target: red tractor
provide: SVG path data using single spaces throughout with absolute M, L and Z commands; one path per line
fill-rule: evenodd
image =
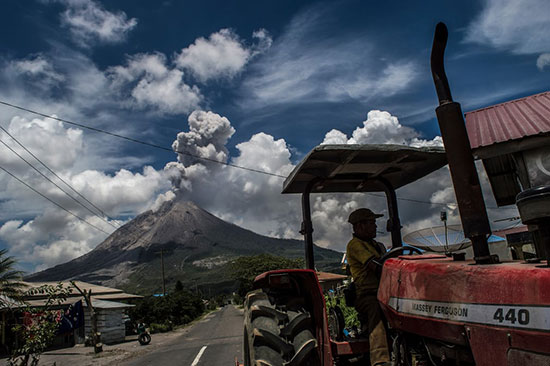
M 550 266 L 516 260 L 499 263 L 498 257 L 490 253 L 487 241 L 491 231 L 460 105 L 452 100 L 443 65 L 443 56 L 447 38 L 447 28 L 441 22 L 436 28 L 431 58 L 432 72 L 440 104 L 436 111 L 445 148 L 416 148 L 392 145 L 321 145 L 311 151 L 284 182 L 283 193 L 301 193 L 303 214 L 302 233 L 305 238 L 306 270 L 280 270 L 263 273 L 255 279 L 254 291 L 248 294 L 245 301 L 244 344 L 244 366 L 348 365 L 355 356 L 369 352 L 368 338 L 338 340 L 329 331 L 325 300 L 314 269 L 313 236 L 309 197 L 311 193 L 356 192 L 385 192 L 388 206 L 387 230 L 391 233 L 392 249 L 382 257 L 383 268 L 377 297 L 386 319 L 392 359 L 395 365 L 550 365 Z M 417 180 L 442 167 L 448 162 L 465 236 L 472 240 L 474 260 L 465 260 L 460 255 L 451 256 L 421 253 L 404 254 L 408 248 L 402 246 L 401 227 L 395 190 Z M 548 260 L 550 253 L 550 178 L 546 185 L 524 189 L 516 199 L 522 220 L 537 239 L 538 257 Z

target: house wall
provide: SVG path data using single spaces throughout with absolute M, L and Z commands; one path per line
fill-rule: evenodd
M 507 260 L 512 260 L 512 254 L 507 242 L 505 241 L 500 241 L 498 242 L 489 243 L 489 249 L 491 254 L 497 254 L 501 261 Z M 472 247 L 469 247 L 464 250 L 458 252 L 466 252 L 466 259 L 472 259 L 474 256 Z
M 96 309 L 97 315 L 98 330 L 101 334 L 101 341 L 105 344 L 113 344 L 123 342 L 125 339 L 125 326 L 123 321 L 124 309 Z M 85 311 L 85 322 L 84 331 L 86 336 L 89 336 L 91 332 L 91 320 L 90 313 L 87 308 Z M 77 343 L 83 343 L 83 339 L 78 339 Z

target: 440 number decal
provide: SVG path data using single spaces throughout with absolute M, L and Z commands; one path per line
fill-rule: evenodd
M 507 323 L 514 324 L 517 322 L 522 325 L 528 325 L 530 321 L 530 317 L 529 310 L 522 308 L 517 309 L 515 308 L 511 308 L 507 310 L 505 316 L 504 313 L 505 313 L 504 308 L 498 308 L 494 314 L 493 319 L 501 323 Z
M 495 326 L 502 326 L 534 330 L 538 330 L 550 332 L 550 306 L 541 306 L 493 304 L 459 303 L 454 303 L 391 297 L 389 302 L 389 306 L 398 312 L 412 315 L 468 323 L 474 323 Z

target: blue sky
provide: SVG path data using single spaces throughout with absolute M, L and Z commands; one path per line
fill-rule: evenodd
M 444 20 L 450 31 L 446 65 L 454 97 L 466 111 L 547 90 L 550 75 L 550 3 L 543 0 L 514 1 L 410 2 L 338 1 L 240 1 L 162 2 L 69 0 L 3 1 L 0 16 L 1 101 L 159 145 L 187 150 L 193 154 L 286 176 L 306 153 L 321 142 L 360 143 L 398 143 L 419 146 L 439 143 L 434 111 L 437 102 L 429 70 L 429 55 L 435 24 Z M 30 271 L 63 262 L 90 251 L 115 228 L 140 213 L 178 195 L 194 201 L 220 217 L 264 234 L 297 238 L 299 206 L 298 197 L 280 197 L 281 179 L 244 171 L 138 145 L 5 106 L 0 106 L 0 125 L 109 216 L 101 219 L 63 194 L 2 145 L 0 165 L 64 207 L 102 229 L 102 233 L 42 198 L 5 173 L 0 171 L 0 243 Z M 333 196 L 314 199 L 317 242 L 342 251 L 349 233 L 345 219 L 351 209 L 365 204 L 384 212 L 384 203 L 371 198 Z M 405 231 L 437 224 L 441 203 L 447 203 L 450 217 L 458 220 L 445 168 L 422 184 L 405 189 L 399 194 L 434 203 L 419 207 L 404 202 L 402 209 Z M 492 219 L 515 216 L 514 208 L 490 210 Z M 1 139 L 22 154 L 27 154 L 2 130 Z M 487 187 L 488 205 L 494 206 Z

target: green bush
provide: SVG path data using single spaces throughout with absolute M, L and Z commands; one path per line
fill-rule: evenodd
M 242 305 L 244 301 L 243 297 L 237 293 L 234 293 L 232 299 L 233 303 L 235 304 Z
M 252 288 L 255 277 L 262 273 L 272 270 L 298 268 L 304 268 L 304 260 L 300 258 L 298 259 L 290 259 L 285 257 L 270 255 L 272 254 L 259 254 L 261 255 L 249 256 L 244 256 L 236 258 L 230 265 L 232 272 L 233 278 L 239 281 L 239 288 L 237 292 L 242 299 Z
M 360 329 L 360 323 L 357 312 L 354 307 L 349 307 L 345 305 L 345 300 L 343 295 L 335 294 L 326 294 L 325 297 L 327 311 L 331 307 L 338 306 L 341 308 L 344 315 L 345 325 L 345 329 L 350 329 L 354 326 Z
M 170 331 L 174 328 L 173 327 L 171 323 L 165 323 L 161 324 L 155 323 L 151 323 L 149 327 L 150 329 L 150 333 L 154 334 L 155 333 L 162 333 Z
M 202 315 L 205 309 L 202 299 L 193 293 L 184 290 L 175 292 L 163 297 L 155 297 L 151 296 L 143 298 L 135 307 L 130 309 L 128 313 L 134 324 L 141 320 L 146 324 L 171 324 L 175 326 L 189 323 L 193 320 Z

